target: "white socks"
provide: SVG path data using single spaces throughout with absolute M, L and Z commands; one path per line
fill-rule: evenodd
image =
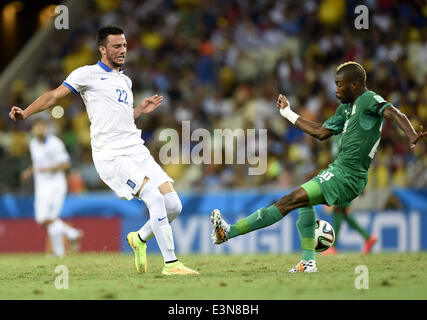
M 163 256 L 165 262 L 177 260 L 174 250 L 174 243 L 171 228 L 169 224 L 169 219 L 166 211 L 165 198 L 154 184 L 150 181 L 148 181 L 140 193 L 139 197 L 146 205 L 149 211 L 150 219 L 139 232 L 140 233 L 142 229 L 143 237 L 140 235 L 144 242 L 147 238 L 149 228 L 145 226 L 149 223 L 152 232 L 156 238 L 159 247 Z
M 63 222 L 61 219 L 57 219 L 55 222 L 59 223 L 62 227 L 63 232 L 67 239 L 72 240 L 76 240 L 79 235 L 79 231 L 76 229 Z
M 60 219 L 58 219 L 48 225 L 47 227 L 47 231 L 50 238 L 51 243 L 53 252 L 54 255 L 58 257 L 62 257 L 65 255 L 65 251 L 63 237 L 63 229 L 61 225 L 58 221 Z
M 53 253 L 55 256 L 62 257 L 65 255 L 65 250 L 63 238 L 64 234 L 69 240 L 74 240 L 78 237 L 79 233 L 78 229 L 73 228 L 65 223 L 61 219 L 57 219 L 53 222 L 47 226 L 47 231 L 51 241 Z
M 182 211 L 182 205 L 178 195 L 175 191 L 168 193 L 163 196 L 167 215 L 169 223 L 173 221 Z M 139 235 L 142 240 L 147 241 L 154 236 L 151 226 L 150 221 L 147 221 L 143 227 L 138 231 Z

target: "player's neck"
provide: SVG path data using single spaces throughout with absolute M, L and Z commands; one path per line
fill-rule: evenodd
M 368 90 L 365 86 L 364 88 L 361 88 L 354 96 L 354 98 L 353 98 L 351 103 L 354 103 L 358 97 L 359 97 Z
M 44 143 L 46 140 L 46 136 L 38 136 L 36 137 L 37 139 L 40 143 Z
M 111 69 L 117 71 L 115 72 L 119 72 L 120 70 L 120 66 L 115 66 L 110 62 L 107 60 L 102 58 L 101 61 L 102 63 Z

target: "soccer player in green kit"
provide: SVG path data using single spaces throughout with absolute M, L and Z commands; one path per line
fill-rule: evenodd
M 278 95 L 277 106 L 282 116 L 306 133 L 320 140 L 324 140 L 333 135 L 342 134 L 342 140 L 338 155 L 334 162 L 312 179 L 267 208 L 261 208 L 232 226 L 226 223 L 218 209 L 214 209 L 211 215 L 213 243 L 220 244 L 240 235 L 269 226 L 279 221 L 291 211 L 297 208 L 299 216 L 296 223 L 301 242 L 302 251 L 302 260 L 288 272 L 316 272 L 315 247 L 314 235 L 316 217 L 313 205 L 325 204 L 329 206 L 347 204 L 361 194 L 367 183 L 369 167 L 378 147 L 381 137 L 381 131 L 384 118 L 388 119 L 396 123 L 404 132 L 409 140 L 411 150 L 415 147 L 417 142 L 427 134 L 420 125 L 420 132 L 416 132 L 406 116 L 374 92 L 367 89 L 366 84 L 366 73 L 363 67 L 356 62 L 350 61 L 337 66 L 335 79 L 336 87 L 336 96 L 341 102 L 334 115 L 322 124 L 309 121 L 293 112 L 285 95 Z
M 350 210 L 350 203 L 346 203 L 341 205 L 335 205 L 333 208 L 333 219 L 332 224 L 335 231 L 335 241 L 333 245 L 328 249 L 321 254 L 324 255 L 334 255 L 338 253 L 336 247 L 338 243 L 339 232 L 341 228 L 342 223 L 344 220 L 365 239 L 364 246 L 362 252 L 364 254 L 369 254 L 373 246 L 377 241 L 377 237 L 371 234 L 359 224 Z M 342 134 L 338 134 L 331 137 L 331 152 L 334 159 L 337 157 L 341 144 Z

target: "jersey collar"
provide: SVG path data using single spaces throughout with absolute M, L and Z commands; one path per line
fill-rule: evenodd
M 100 61 L 98 61 L 97 64 L 104 70 L 108 72 L 112 71 L 112 69 L 102 62 Z M 119 71 L 121 73 L 125 72 L 124 71 L 120 66 Z

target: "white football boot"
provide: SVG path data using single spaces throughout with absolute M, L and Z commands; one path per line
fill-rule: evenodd
M 220 211 L 218 209 L 214 209 L 211 214 L 212 231 L 212 235 L 211 237 L 213 241 L 214 244 L 220 244 L 225 242 L 228 240 L 227 235 L 229 233 L 230 229 L 230 225 L 228 224 L 222 219 Z
M 305 272 L 309 273 L 313 272 L 317 272 L 316 262 L 315 260 L 311 260 L 305 261 L 306 260 L 301 260 L 295 267 L 289 270 L 290 273 Z

